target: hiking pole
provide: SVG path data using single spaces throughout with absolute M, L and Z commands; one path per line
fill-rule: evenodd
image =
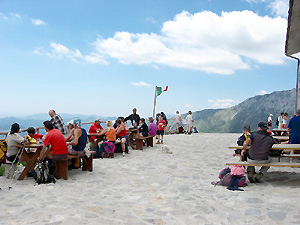
M 10 176 L 11 171 L 16 161 L 20 155 L 22 155 L 23 152 L 25 148 L 25 143 L 26 143 L 28 138 L 25 138 L 23 142 L 22 141 L 21 146 L 17 154 L 16 153 L 16 157 L 14 159 L 8 172 L 8 176 Z M 11 185 L 12 183 L 12 179 L 13 181 L 15 174 L 15 170 L 11 180 Z M 8 188 L 9 190 L 13 187 L 9 186 Z M 1 190 L 2 190 L 1 186 L 0 189 Z
M 22 156 L 23 152 L 25 149 L 25 145 L 28 139 L 28 137 L 26 137 L 24 141 L 21 143 L 21 147 L 17 155 L 16 156 L 16 157 L 14 161 L 15 162 L 18 156 L 19 160 L 21 156 Z M 11 179 L 10 186 L 8 187 L 9 191 L 12 187 L 12 184 L 13 180 L 15 177 L 16 170 L 15 169 L 13 175 Z M 13 164 L 12 165 L 13 167 Z

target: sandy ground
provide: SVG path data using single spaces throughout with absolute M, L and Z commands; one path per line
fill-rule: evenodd
M 69 171 L 69 180 L 59 180 L 54 184 L 35 185 L 33 178 L 26 178 L 22 181 L 13 181 L 11 190 L 7 189 L 9 182 L 1 176 L 0 185 L 3 189 L 0 193 L 1 199 L 0 212 L 0 224 L 161 224 L 300 224 L 300 170 L 295 168 L 270 168 L 269 172 L 264 178 L 264 182 L 257 184 L 249 184 L 243 192 L 227 190 L 224 186 L 213 186 L 210 182 L 218 180 L 218 172 L 225 167 L 225 162 L 233 160 L 232 153 L 227 147 L 236 143 L 239 134 L 194 134 L 189 136 L 181 134 L 165 136 L 165 143 L 171 147 L 173 154 L 162 154 L 161 145 L 146 148 L 142 151 L 133 151 L 124 157 L 117 153 L 115 159 L 94 159 L 94 172 L 84 172 L 79 169 Z

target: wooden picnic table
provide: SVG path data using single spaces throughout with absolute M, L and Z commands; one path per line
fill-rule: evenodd
M 19 161 L 24 161 L 27 163 L 24 169 L 20 175 L 18 179 L 19 180 L 23 180 L 30 169 L 36 165 L 37 158 L 38 158 L 42 149 L 43 145 L 43 143 L 32 144 L 28 143 L 26 145 L 25 143 L 25 148 L 36 148 L 36 151 L 34 152 L 27 152 L 24 148 L 24 150 L 21 157 Z M 12 147 L 21 147 L 21 144 L 17 144 L 19 145 L 12 145 Z
M 289 140 L 289 136 L 272 136 L 273 138 L 278 140 L 279 141 L 288 141 Z
M 285 150 L 289 151 L 292 150 L 300 150 L 300 144 L 274 144 L 271 149 L 272 150 Z M 227 148 L 232 149 L 237 149 L 242 150 L 243 148 L 243 146 L 230 146 Z M 250 146 L 247 146 L 247 149 L 250 149 Z
M 134 135 L 138 132 L 138 129 L 134 128 L 132 130 L 132 128 L 128 130 L 127 131 L 127 132 L 129 136 L 129 145 L 130 145 L 132 149 L 136 149 L 134 145 L 133 144 L 133 139 Z
M 272 129 L 272 133 L 273 132 L 275 136 L 288 136 L 289 130 L 287 129 Z
M 90 133 L 86 134 L 88 135 L 89 142 L 92 144 L 92 148 L 98 144 L 99 142 L 103 140 L 104 134 L 96 133 Z M 96 138 L 94 141 L 92 137 L 96 137 Z

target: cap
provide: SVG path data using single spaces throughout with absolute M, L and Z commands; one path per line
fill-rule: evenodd
M 71 121 L 67 122 L 68 125 L 73 124 L 73 120 L 69 120 Z
M 81 120 L 78 118 L 74 118 L 73 123 L 74 124 L 75 124 L 79 127 L 81 127 Z
M 101 119 L 99 117 L 95 119 L 95 123 L 97 121 L 101 121 Z
M 245 125 L 247 126 L 244 126 L 244 130 L 251 130 L 250 126 L 249 125 Z
M 264 130 L 267 130 L 268 129 L 267 125 L 268 124 L 264 122 L 260 122 L 258 125 L 258 127 L 259 127 Z

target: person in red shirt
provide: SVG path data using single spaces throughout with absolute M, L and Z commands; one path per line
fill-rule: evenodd
M 103 128 L 100 124 L 101 123 L 100 118 L 97 118 L 94 123 L 90 126 L 88 133 L 100 133 Z M 98 137 L 92 136 L 90 137 L 95 141 L 97 138 Z
M 163 142 L 164 128 L 165 130 L 166 125 L 166 121 L 162 119 L 164 118 L 160 115 L 159 117 L 159 121 L 157 122 L 158 130 L 157 132 L 158 136 L 158 140 L 156 144 L 162 144 Z
M 116 134 L 121 140 L 121 144 L 123 155 L 124 157 L 125 155 L 125 142 L 128 146 L 129 141 L 129 137 L 128 135 L 125 127 L 121 120 L 122 119 L 118 119 L 116 122 L 118 126 L 117 125 Z
M 43 137 L 43 135 L 41 134 L 36 133 L 36 132 L 35 128 L 31 127 L 30 126 L 27 130 L 27 132 L 30 137 L 35 139 L 36 140 L 44 138 Z

